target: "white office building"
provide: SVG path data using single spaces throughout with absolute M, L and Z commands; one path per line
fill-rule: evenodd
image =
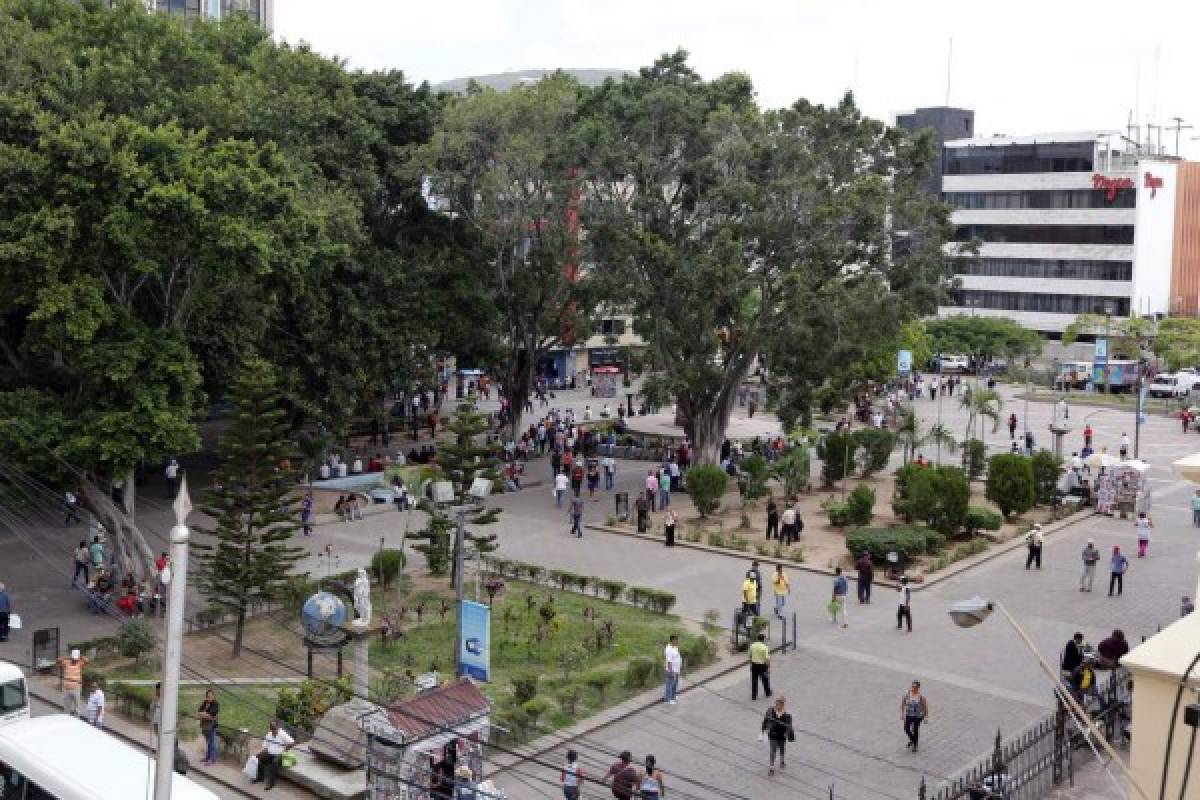
M 941 166 L 943 200 L 953 207 L 956 243 L 981 242 L 977 258 L 963 259 L 953 306 L 939 308 L 939 315 L 970 314 L 1003 316 L 1054 337 L 1082 313 L 1109 313 L 1115 316 L 1196 313 L 1200 298 L 1200 275 L 1197 209 L 1200 181 L 1199 165 L 1163 155 L 1147 155 L 1118 134 L 1093 131 L 1020 137 L 998 136 L 945 141 Z

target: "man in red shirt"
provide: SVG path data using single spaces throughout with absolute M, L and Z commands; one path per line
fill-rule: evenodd
M 611 778 L 611 790 L 613 797 L 619 800 L 631 800 L 638 775 L 638 770 L 632 763 L 632 757 L 630 751 L 622 751 L 618 761 L 612 765 L 606 774 L 605 780 Z

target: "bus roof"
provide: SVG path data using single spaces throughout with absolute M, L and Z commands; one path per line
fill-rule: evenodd
M 0 759 L 55 796 L 69 800 L 147 800 L 153 797 L 154 761 L 145 754 L 113 736 L 70 716 L 59 714 L 26 719 L 0 728 Z M 172 800 L 219 800 L 218 795 L 175 773 L 172 777 Z
M 0 683 L 6 683 L 13 680 L 25 678 L 24 672 L 15 664 L 5 661 L 0 661 Z

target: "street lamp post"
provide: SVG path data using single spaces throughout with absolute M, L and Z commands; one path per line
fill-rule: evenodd
M 171 579 L 167 590 L 169 595 L 163 665 L 160 734 L 157 741 L 156 768 L 154 786 L 154 800 L 170 800 L 177 737 L 178 699 L 180 684 L 188 555 L 190 532 L 185 521 L 192 508 L 187 490 L 186 475 L 181 480 L 179 489 L 173 506 L 177 522 L 170 532 L 170 557 Z
M 957 627 L 968 628 L 981 624 L 994 610 L 999 610 L 1037 661 L 1041 669 L 1053 685 L 1056 696 L 1066 706 L 1077 725 L 1088 734 L 1084 737 L 1091 744 L 1092 737 L 1099 743 L 1112 762 L 1116 763 L 1142 800 L 1151 800 L 1147 794 L 1095 724 L 1091 717 L 1078 703 L 1070 693 L 1062 689 L 1060 675 L 1047 662 L 1028 635 L 1001 603 L 980 597 L 975 597 L 955 604 L 947 611 Z M 1106 766 L 1106 771 L 1122 797 L 1127 796 Z
M 1110 380 L 1111 370 L 1112 350 L 1110 338 L 1110 329 L 1111 317 L 1115 309 L 1111 302 L 1106 302 L 1104 306 L 1105 322 L 1105 358 L 1104 369 L 1105 395 L 1111 394 L 1111 385 Z

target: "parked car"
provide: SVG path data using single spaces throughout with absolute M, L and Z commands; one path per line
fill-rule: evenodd
M 1186 397 L 1200 382 L 1200 377 L 1190 372 L 1182 371 L 1178 373 L 1163 373 L 1155 376 L 1148 388 L 1148 393 L 1154 397 Z
M 961 355 L 945 354 L 940 356 L 940 365 L 942 373 L 949 372 L 966 372 L 970 370 L 970 359 L 965 355 Z

